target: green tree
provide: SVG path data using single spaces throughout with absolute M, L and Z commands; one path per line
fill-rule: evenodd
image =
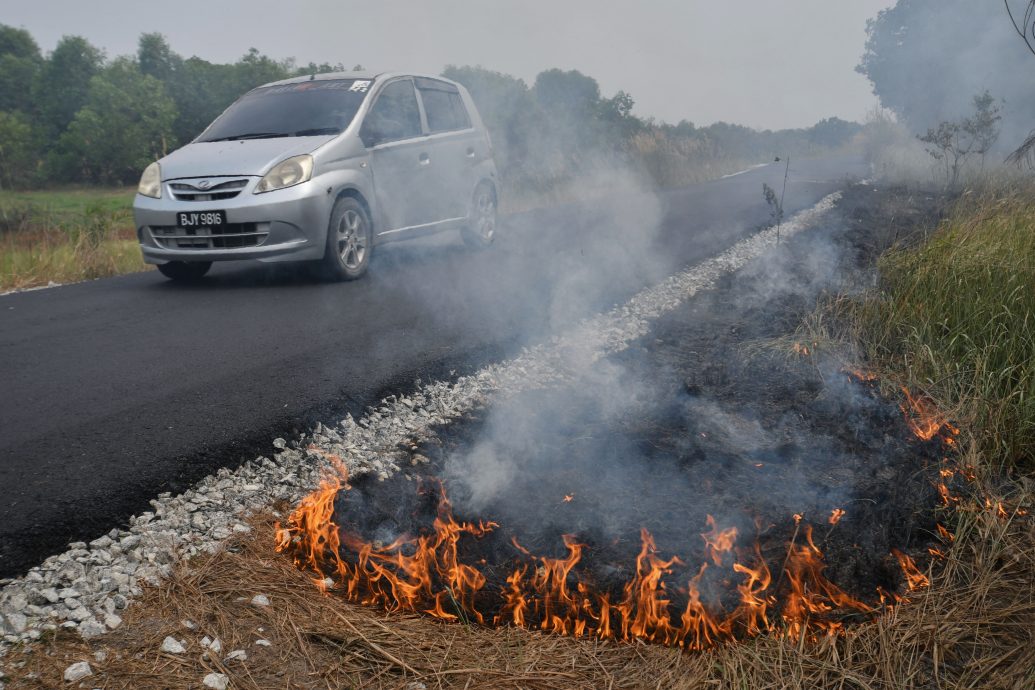
M 334 64 L 326 63 L 327 62 L 318 64 L 311 62 L 304 66 L 295 68 L 292 76 L 301 76 L 313 74 L 320 74 L 336 72 L 342 72 L 346 71 L 344 64 L 340 62 Z
M 144 167 L 168 151 L 176 109 L 174 102 L 165 92 L 162 83 L 153 77 L 143 74 L 133 61 L 121 57 L 90 80 L 86 103 L 80 110 L 58 142 L 58 150 L 51 160 L 53 170 L 61 179 L 73 181 L 93 181 L 107 184 L 135 182 Z
M 36 166 L 36 153 L 33 142 L 31 126 L 27 116 L 18 112 L 0 112 L 0 188 L 28 188 L 35 180 Z
M 33 99 L 38 112 L 40 132 L 45 141 L 52 142 L 62 133 L 85 103 L 92 78 L 101 68 L 104 54 L 80 36 L 64 36 L 44 63 L 37 77 L 33 90 Z
M 976 155 L 980 156 L 983 166 L 985 157 L 999 136 L 1000 109 L 993 97 L 987 91 L 972 98 L 975 113 L 959 122 L 943 121 L 935 128 L 930 128 L 919 139 L 927 145 L 926 149 L 931 156 L 942 165 L 947 187 L 953 189 L 957 187 L 962 172 L 970 158 Z
M 599 103 L 599 116 L 609 130 L 609 139 L 613 142 L 620 142 L 647 128 L 646 124 L 631 113 L 635 103 L 632 96 L 626 92 L 620 90 L 611 98 L 602 99 Z
M 32 108 L 31 86 L 43 61 L 38 45 L 27 31 L 0 24 L 0 110 L 30 112 Z
M 549 115 L 577 121 L 590 121 L 599 110 L 601 97 L 600 89 L 596 80 L 576 70 L 564 71 L 557 69 L 549 69 L 537 75 L 533 89 L 538 102 Z
M 529 155 L 536 129 L 542 126 L 543 114 L 525 82 L 518 78 L 479 67 L 450 65 L 445 68 L 442 75 L 464 85 L 468 90 L 491 135 L 498 163 L 504 175 L 523 167 Z
M 167 91 L 178 105 L 178 116 L 174 126 L 174 139 L 182 144 L 192 140 L 213 120 L 235 100 L 249 90 L 265 83 L 294 76 L 286 63 L 276 61 L 259 53 L 253 48 L 237 62 L 232 64 L 214 64 L 195 56 L 181 62 L 166 85 Z
M 158 33 L 144 33 L 139 37 L 137 57 L 141 73 L 154 77 L 164 83 L 171 82 L 182 65 L 183 60 L 180 56 L 172 51 L 165 37 Z
M 255 48 L 250 48 L 248 52 L 233 65 L 231 84 L 235 92 L 234 98 L 253 88 L 268 82 L 275 81 L 293 76 L 293 70 L 289 67 L 290 61 L 277 61 L 261 53 Z
M 807 135 L 809 142 L 818 146 L 833 148 L 845 145 L 857 134 L 862 130 L 862 126 L 854 122 L 849 122 L 836 117 L 831 117 L 820 121 L 810 128 Z
M 972 95 L 987 90 L 1001 99 L 1003 140 L 1012 148 L 1030 131 L 1035 104 L 1035 69 L 1029 69 L 1030 56 L 1024 43 L 1018 40 L 1002 2 L 963 0 L 899 0 L 893 7 L 883 10 L 868 23 L 865 51 L 857 70 L 869 79 L 883 106 L 891 110 L 916 133 L 924 132 L 935 123 L 962 120 L 973 111 Z

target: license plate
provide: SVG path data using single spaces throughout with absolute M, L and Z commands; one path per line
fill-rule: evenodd
M 219 227 L 227 223 L 225 211 L 221 210 L 217 211 L 177 212 L 177 226 L 185 228 L 211 227 Z

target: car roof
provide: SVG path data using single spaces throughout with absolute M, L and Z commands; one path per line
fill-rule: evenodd
M 378 72 L 366 70 L 367 71 L 349 71 L 321 73 L 310 75 L 305 75 L 263 84 L 257 88 L 319 80 L 344 79 L 361 79 L 380 80 L 403 76 L 426 78 L 443 81 L 453 84 L 457 83 L 442 76 L 410 72 Z

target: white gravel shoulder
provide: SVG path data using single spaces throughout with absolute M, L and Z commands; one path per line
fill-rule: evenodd
M 260 457 L 232 471 L 223 468 L 180 495 L 162 494 L 150 502 L 153 509 L 130 518 L 126 529 L 114 529 L 90 542 L 72 543 L 66 552 L 52 556 L 20 578 L 0 580 L 0 657 L 11 644 L 37 639 L 46 629 L 75 628 L 85 637 L 94 637 L 121 624 L 120 612 L 149 584 L 154 585 L 170 574 L 177 561 L 203 552 L 216 552 L 230 535 L 250 531 L 244 519 L 282 499 L 293 504 L 316 486 L 326 466 L 325 453 L 340 455 L 352 474 L 376 473 L 382 479 L 422 457 L 411 454 L 415 441 L 430 436 L 432 427 L 460 416 L 502 394 L 508 394 L 565 380 L 574 367 L 624 349 L 649 330 L 650 322 L 765 252 L 779 241 L 776 228 L 760 231 L 717 255 L 634 295 L 627 303 L 581 322 L 568 332 L 522 352 L 517 358 L 487 367 L 453 382 L 418 383 L 416 392 L 404 397 L 390 396 L 358 421 L 349 416 L 332 426 L 318 424 L 297 444 L 275 439 L 272 458 Z M 787 237 L 815 224 L 841 197 L 835 192 L 780 226 L 779 236 Z

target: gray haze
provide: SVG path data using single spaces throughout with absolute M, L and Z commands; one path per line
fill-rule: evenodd
M 171 3 L 145 3 L 116 0 L 94 3 L 71 0 L 36 1 L 6 0 L 0 22 L 30 30 L 45 52 L 51 50 L 63 34 L 80 34 L 112 56 L 133 53 L 141 32 L 162 32 L 176 52 L 216 62 L 235 61 L 252 46 L 274 58 L 294 57 L 300 62 L 360 63 L 371 69 L 410 69 L 437 73 L 446 63 L 479 65 L 531 80 L 546 68 L 577 69 L 597 79 L 607 96 L 622 88 L 636 99 L 635 114 L 671 122 L 688 119 L 700 125 L 722 120 L 763 128 L 803 127 L 830 116 L 859 121 L 875 103 L 868 82 L 853 70 L 863 51 L 866 21 L 893 0 L 758 0 L 734 3 L 711 0 L 653 0 L 615 5 L 597 0 L 469 0 L 326 0 L 292 3 L 263 0 L 181 0 Z

